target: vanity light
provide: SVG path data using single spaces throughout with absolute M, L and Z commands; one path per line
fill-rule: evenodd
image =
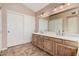
M 55 7 L 53 11 L 56 11 L 57 9 Z
M 71 3 L 67 3 L 68 6 L 72 4 Z
M 64 7 L 62 6 L 58 7 L 61 9 Z
M 46 17 L 50 14 L 47 12 L 43 13 L 39 16 L 42 17 Z
M 44 13 L 45 12 L 41 13 L 41 15 L 39 16 L 43 17 Z
M 41 14 L 40 16 L 42 17 L 44 15 Z

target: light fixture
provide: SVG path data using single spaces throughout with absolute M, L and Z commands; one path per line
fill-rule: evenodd
M 63 7 L 63 5 L 62 5 L 58 8 L 62 9 Z
M 57 9 L 55 7 L 53 11 L 56 11 Z
M 43 11 L 40 16 L 43 17 L 44 13 Z
M 44 15 L 41 14 L 40 16 L 42 17 Z
M 67 3 L 68 6 L 72 4 L 71 3 Z
M 40 16 L 43 17 L 47 17 L 49 13 L 47 12 L 43 12 L 43 14 L 42 12 Z

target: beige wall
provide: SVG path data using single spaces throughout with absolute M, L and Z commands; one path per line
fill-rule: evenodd
M 0 8 L 2 12 L 2 47 L 3 49 L 7 48 L 7 10 L 10 10 L 14 11 L 28 15 L 33 16 L 35 16 L 35 14 L 32 10 L 27 7 L 23 6 L 25 5 L 13 3 L 11 4 L 12 3 L 8 4 L 0 4 Z

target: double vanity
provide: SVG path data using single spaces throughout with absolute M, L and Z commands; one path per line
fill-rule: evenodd
M 51 55 L 56 56 L 72 56 L 79 55 L 79 54 L 76 53 L 79 51 L 78 45 L 79 46 L 78 42 L 79 40 L 79 7 L 77 8 L 78 7 L 73 7 L 75 8 L 68 9 L 64 11 L 61 11 L 61 12 L 50 15 L 47 17 L 39 17 L 39 26 L 37 27 L 39 27 L 37 31 L 39 31 L 37 33 L 33 33 L 32 38 L 32 44 L 48 53 Z
M 78 47 L 78 40 L 79 38 L 75 37 L 62 36 L 58 35 L 51 34 L 45 33 L 33 33 L 32 38 L 32 44 L 46 52 L 50 54 L 50 55 L 57 56 L 73 56 L 77 55 Z

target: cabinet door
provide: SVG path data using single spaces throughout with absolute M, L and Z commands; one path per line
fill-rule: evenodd
M 37 35 L 33 34 L 32 37 L 32 44 L 36 45 L 37 43 Z
M 60 56 L 71 56 L 76 55 L 76 48 L 74 47 L 69 46 L 57 43 L 57 55 Z
M 43 36 L 40 35 L 37 41 L 37 45 L 39 48 L 43 48 Z
M 53 41 L 49 39 L 44 39 L 44 50 L 53 55 Z

